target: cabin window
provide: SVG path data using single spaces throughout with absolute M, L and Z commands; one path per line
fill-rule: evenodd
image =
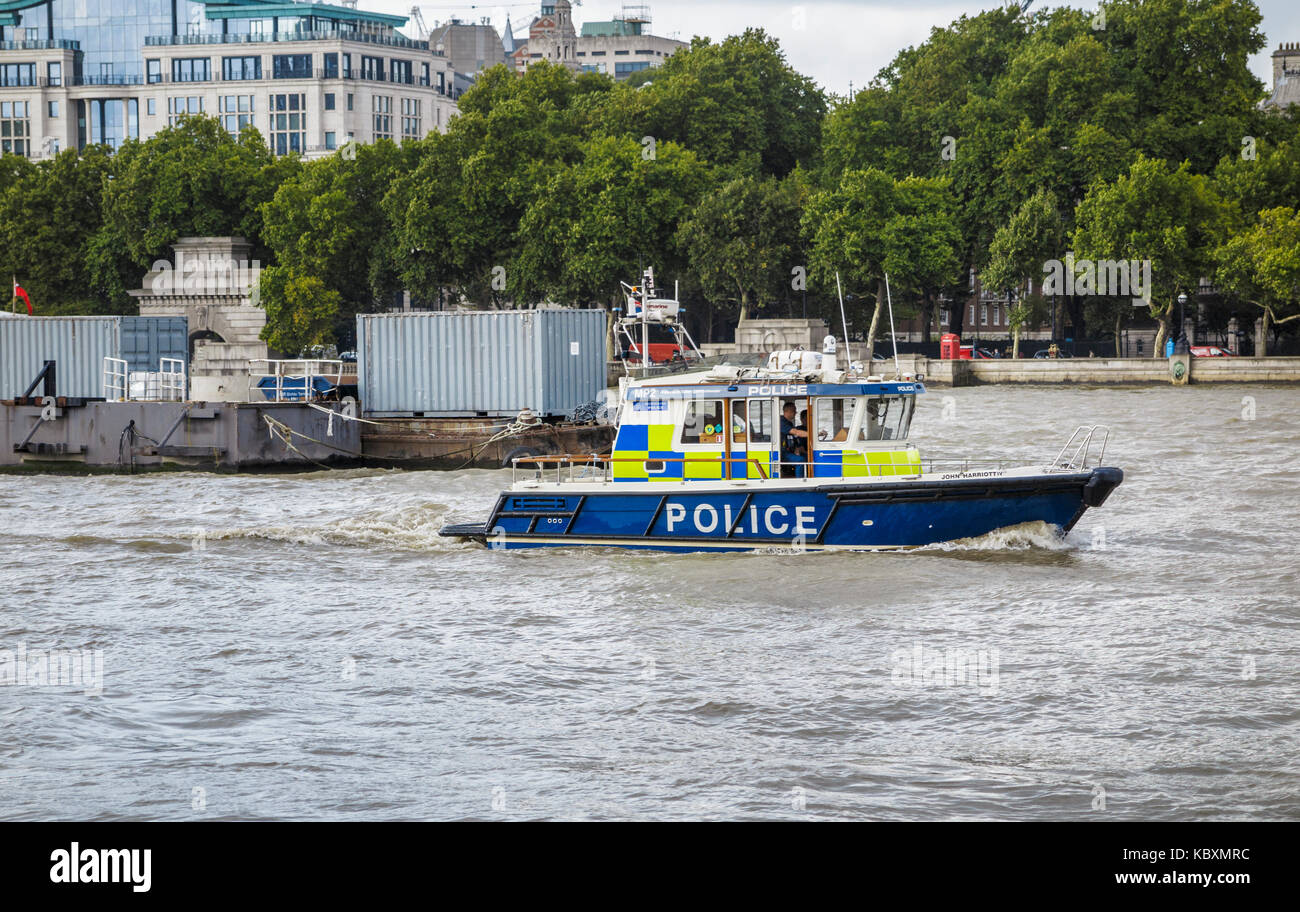
M 746 401 L 737 399 L 732 401 L 731 407 L 732 423 L 732 443 L 744 444 L 747 438 Z
M 833 398 L 818 398 L 816 406 L 816 437 L 819 442 L 838 442 L 847 441 L 854 421 L 857 399 L 849 397 L 837 397 Z
M 747 404 L 748 439 L 749 443 L 771 445 L 773 431 L 773 404 L 771 399 L 750 399 Z
M 681 435 L 681 444 L 721 444 L 723 440 L 723 404 L 721 400 L 692 400 L 688 402 Z
M 906 396 L 874 398 L 868 400 L 866 413 L 863 420 L 860 440 L 897 440 L 906 438 L 914 397 Z

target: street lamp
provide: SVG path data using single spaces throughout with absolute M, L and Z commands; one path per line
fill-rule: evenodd
M 1185 323 L 1184 310 L 1188 297 L 1185 293 L 1180 293 L 1177 299 L 1179 306 L 1179 333 L 1177 339 L 1177 348 L 1180 353 L 1186 353 L 1188 350 L 1188 345 L 1185 333 Z

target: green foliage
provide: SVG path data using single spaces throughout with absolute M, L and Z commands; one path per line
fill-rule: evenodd
M 693 150 L 699 157 L 718 165 L 739 164 L 767 175 L 785 176 L 800 162 L 808 162 L 817 154 L 826 106 L 824 95 L 812 80 L 794 71 L 787 63 L 777 41 L 760 29 L 747 29 L 742 35 L 729 37 L 717 45 L 697 36 L 689 48 L 669 56 L 649 80 L 639 85 L 618 84 L 610 94 L 605 111 L 605 130 L 611 133 L 675 142 Z
M 187 116 L 144 142 L 128 140 L 114 157 L 113 180 L 105 182 L 102 199 L 103 226 L 91 243 L 91 258 L 94 283 L 113 303 L 126 301 L 124 274 L 133 265 L 136 272 L 168 253 L 167 246 L 182 236 L 244 236 L 254 244 L 255 253 L 264 255 L 260 206 L 271 198 L 278 186 L 300 168 L 296 157 L 274 159 L 257 131 L 248 128 L 235 140 L 229 135 L 215 117 Z
M 616 295 L 618 277 L 639 275 L 641 267 L 654 265 L 662 276 L 683 265 L 674 234 L 708 184 L 708 170 L 695 154 L 672 143 L 658 143 L 655 158 L 646 158 L 644 146 L 632 138 L 598 137 L 583 145 L 581 161 L 557 170 L 525 214 L 519 226 L 520 249 L 507 271 L 509 289 L 519 300 L 532 301 L 546 296 L 558 301 L 578 303 L 609 301 Z
M 1152 316 L 1165 316 L 1179 291 L 1195 291 L 1201 276 L 1210 274 L 1212 254 L 1220 238 L 1226 210 L 1208 177 L 1191 173 L 1187 164 L 1172 168 L 1164 162 L 1140 156 L 1125 175 L 1112 183 L 1097 183 L 1077 208 L 1077 224 L 1072 237 L 1078 258 L 1152 260 Z
M 307 353 L 313 346 L 330 344 L 334 341 L 336 325 L 342 308 L 342 298 L 338 291 L 328 287 L 318 276 L 299 273 L 294 267 L 272 266 L 261 273 L 261 292 L 267 315 L 267 323 L 261 335 L 272 350 L 293 357 Z
M 1028 280 L 1042 277 L 1044 261 L 1062 257 L 1064 235 L 1062 221 L 1056 196 L 1050 190 L 1042 189 L 1025 201 L 1007 223 L 998 228 L 991 245 L 989 262 L 980 277 L 984 288 L 1006 291 L 1018 290 L 1026 285 Z
M 1300 214 L 1287 206 L 1260 211 L 1257 223 L 1247 230 L 1229 239 L 1216 251 L 1217 279 L 1223 287 L 1264 310 L 1270 322 L 1286 322 L 1300 318 Z
M 420 147 L 414 169 L 397 179 L 383 205 L 394 232 L 393 242 L 400 279 L 414 292 L 428 292 L 442 286 L 455 286 L 472 301 L 502 300 L 492 282 L 495 267 L 505 268 L 518 250 L 520 221 L 558 168 L 581 159 L 590 95 L 601 94 L 592 80 L 577 78 L 563 67 L 539 64 L 517 77 L 503 67 L 490 69 L 460 101 L 462 111 L 444 135 L 433 135 Z
M 758 309 L 780 297 L 790 286 L 791 270 L 798 262 L 800 245 L 799 220 L 801 213 L 798 188 L 792 178 L 781 180 L 748 175 L 730 180 L 707 193 L 682 223 L 677 235 L 680 248 L 687 252 L 689 265 L 699 278 L 704 291 L 712 300 L 732 300 L 740 305 L 740 319 L 746 319 L 751 302 Z
M 96 295 L 86 250 L 104 223 L 101 205 L 103 187 L 113 174 L 114 161 L 106 148 L 92 145 L 80 155 L 74 150 L 66 150 L 36 166 L 9 155 L 5 160 L 23 161 L 26 165 L 8 172 L 15 176 L 0 193 L 0 275 L 18 277 L 39 315 L 122 313 L 121 303 Z
M 374 311 L 377 300 L 401 290 L 382 202 L 392 182 L 409 168 L 414 146 L 404 149 L 385 139 L 373 144 L 357 147 L 354 158 L 338 154 L 306 164 L 281 183 L 271 200 L 261 205 L 260 215 L 264 223 L 263 238 L 277 265 L 289 269 L 294 275 L 313 276 L 338 296 L 338 318 L 349 322 L 357 312 Z M 293 287 L 282 284 L 261 287 L 262 301 L 268 312 L 268 334 L 296 338 L 296 329 L 271 325 L 272 319 L 292 321 L 296 316 L 275 295 Z

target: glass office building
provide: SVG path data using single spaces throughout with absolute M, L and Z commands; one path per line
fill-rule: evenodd
M 212 25 L 204 18 L 204 4 L 190 0 L 47 0 L 9 16 L 14 22 L 10 25 L 0 13 L 0 27 L 5 41 L 58 40 L 77 41 L 82 51 L 81 73 L 76 75 L 83 84 L 108 85 L 138 83 L 142 77 L 142 49 L 148 36 L 202 33 Z M 220 33 L 220 23 L 215 23 L 216 31 Z
M 66 149 L 101 143 L 115 149 L 130 139 L 145 139 L 191 115 L 215 116 L 233 137 L 246 127 L 256 128 L 275 154 L 324 155 L 346 143 L 418 137 L 444 128 L 455 109 L 453 70 L 442 50 L 397 32 L 407 18 L 311 0 L 0 0 L 0 101 L 7 113 L 0 115 L 0 152 L 44 160 Z M 403 112 L 400 134 L 393 113 Z

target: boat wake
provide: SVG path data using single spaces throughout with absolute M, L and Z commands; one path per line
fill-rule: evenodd
M 915 550 L 922 552 L 945 551 L 968 551 L 985 552 L 1038 550 L 1055 551 L 1071 551 L 1074 546 L 1049 523 L 1036 521 L 998 529 L 983 535 L 924 546 Z
M 460 550 L 472 547 L 472 543 L 464 542 L 439 536 L 438 532 L 451 508 L 445 504 L 427 503 L 395 511 L 376 511 L 321 524 L 204 530 L 203 537 L 208 541 L 262 540 L 309 546 L 373 547 L 419 552 Z

